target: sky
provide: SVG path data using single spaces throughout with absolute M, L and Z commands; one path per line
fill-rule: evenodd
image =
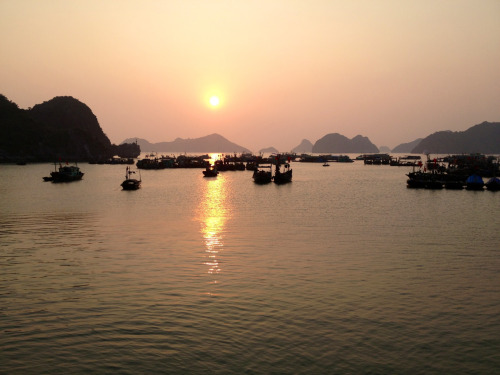
M 216 133 L 254 152 L 272 146 L 283 152 L 290 150 L 306 138 L 313 143 L 328 133 L 339 133 L 349 138 L 359 135 L 367 137 L 377 146 L 393 147 L 442 130 L 463 131 L 484 121 L 500 122 L 500 0 L 165 0 L 0 0 L 0 93 L 25 109 L 58 96 L 72 96 L 90 107 L 106 135 L 117 145 L 127 138 L 139 137 L 152 142 L 172 141 L 177 138 L 196 138 Z M 214 95 L 220 102 L 214 106 L 209 101 Z

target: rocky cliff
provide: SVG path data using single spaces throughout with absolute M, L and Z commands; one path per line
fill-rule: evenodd
M 375 153 L 379 152 L 378 148 L 366 137 L 359 135 L 351 139 L 337 133 L 332 133 L 324 136 L 315 143 L 312 150 L 313 153 Z
M 437 132 L 432 134 L 420 141 L 416 147 L 412 149 L 412 153 L 437 153 L 441 154 L 454 153 L 473 153 L 496 154 L 500 154 L 500 122 L 484 122 L 470 128 L 465 131 L 460 132 L 444 131 Z
M 397 153 L 411 153 L 412 150 L 421 142 L 422 138 L 419 138 L 411 142 L 405 143 L 403 143 L 395 147 L 392 151 L 392 152 Z
M 307 139 L 303 139 L 300 144 L 292 149 L 291 152 L 294 153 L 300 154 L 303 153 L 311 153 L 313 148 L 313 144 L 308 140 Z
M 84 161 L 104 159 L 117 155 L 124 157 L 135 157 L 139 155 L 140 149 L 138 145 L 125 145 L 116 146 L 112 144 L 101 128 L 96 117 L 88 106 L 74 98 L 67 96 L 54 98 L 27 110 L 19 109 L 17 105 L 9 100 L 4 96 L 0 94 L 0 161 L 14 161 L 20 159 L 28 161 L 52 161 L 56 160 L 77 161 Z

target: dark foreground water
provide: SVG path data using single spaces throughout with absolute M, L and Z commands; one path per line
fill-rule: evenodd
M 214 179 L 203 178 L 200 169 L 142 171 L 143 187 L 140 191 L 120 191 L 126 166 L 80 164 L 85 175 L 82 181 L 66 184 L 43 183 L 42 179 L 53 168 L 48 164 L 0 165 L 0 374 L 431 374 L 494 374 L 500 372 L 500 192 L 407 190 L 404 167 L 366 166 L 359 162 L 351 164 L 293 164 L 294 178 L 292 184 L 259 186 L 252 183 L 251 172 L 224 172 Z

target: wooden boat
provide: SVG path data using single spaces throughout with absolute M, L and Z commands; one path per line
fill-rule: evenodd
M 132 171 L 127 165 L 126 170 L 126 174 L 125 179 L 121 184 L 123 190 L 136 190 L 140 188 L 141 186 L 142 179 L 140 176 L 139 180 L 132 178 L 131 179 L 131 174 L 135 174 L 135 171 Z
M 292 170 L 290 167 L 289 159 L 286 163 L 281 163 L 278 156 L 276 159 L 276 163 L 275 172 L 273 178 L 274 183 L 279 184 L 283 184 L 288 183 L 292 181 Z
M 266 184 L 271 182 L 272 178 L 271 165 L 267 166 L 256 166 L 256 169 L 254 170 L 253 177 L 255 183 L 260 184 Z M 258 169 L 260 168 L 269 168 L 269 170 Z
M 461 174 L 453 173 L 441 173 L 442 182 L 444 183 L 444 188 L 450 190 L 460 190 L 464 188 L 465 187 L 465 183 L 466 177 Z
M 210 166 L 205 168 L 207 169 L 204 171 L 203 172 L 204 177 L 216 177 L 219 173 L 216 167 L 214 166 Z
M 466 181 L 466 189 L 469 190 L 483 190 L 484 186 L 484 182 L 482 178 L 478 175 L 477 174 L 473 174 L 467 178 Z
M 58 170 L 55 162 L 55 171 L 51 172 L 49 177 L 43 177 L 44 181 L 61 182 L 69 182 L 74 181 L 81 180 L 84 174 L 80 171 L 79 167 L 75 164 L 74 166 L 66 165 L 62 165 L 60 162 Z
M 500 190 L 500 179 L 496 177 L 492 177 L 485 183 L 486 189 L 492 191 L 496 191 Z

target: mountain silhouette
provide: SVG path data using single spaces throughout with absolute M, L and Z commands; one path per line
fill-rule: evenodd
M 60 96 L 36 105 L 32 108 L 27 110 L 20 109 L 16 104 L 8 100 L 4 95 L 0 95 L 0 161 L 12 161 L 18 159 L 29 161 L 52 161 L 64 159 L 66 161 L 85 161 L 110 158 L 115 154 L 124 157 L 136 157 L 140 152 L 138 145 L 131 145 L 117 146 L 112 144 L 101 128 L 96 117 L 87 105 L 70 96 Z
M 422 138 L 419 138 L 411 142 L 405 143 L 403 143 L 395 147 L 392 151 L 392 152 L 397 153 L 411 153 L 414 148 L 422 141 Z
M 337 133 L 332 133 L 326 135 L 317 141 L 314 145 L 312 151 L 314 153 L 376 153 L 380 150 L 366 137 L 359 135 L 351 139 Z
M 303 139 L 300 144 L 292 149 L 292 153 L 311 153 L 313 148 L 313 144 L 308 140 L 307 139 Z
M 214 133 L 203 137 L 191 139 L 186 139 L 178 138 L 171 142 L 167 142 L 151 143 L 145 139 L 137 138 L 130 138 L 125 140 L 124 143 L 128 143 L 137 141 L 141 149 L 145 152 L 169 152 L 176 153 L 195 152 L 234 153 L 250 153 L 251 151 L 243 147 L 231 142 L 219 134 Z
M 484 122 L 470 128 L 465 131 L 456 132 L 450 131 L 441 131 L 432 134 L 420 141 L 417 146 L 412 149 L 411 153 L 437 153 L 441 154 L 448 153 L 475 153 L 496 154 L 500 154 L 500 122 Z

